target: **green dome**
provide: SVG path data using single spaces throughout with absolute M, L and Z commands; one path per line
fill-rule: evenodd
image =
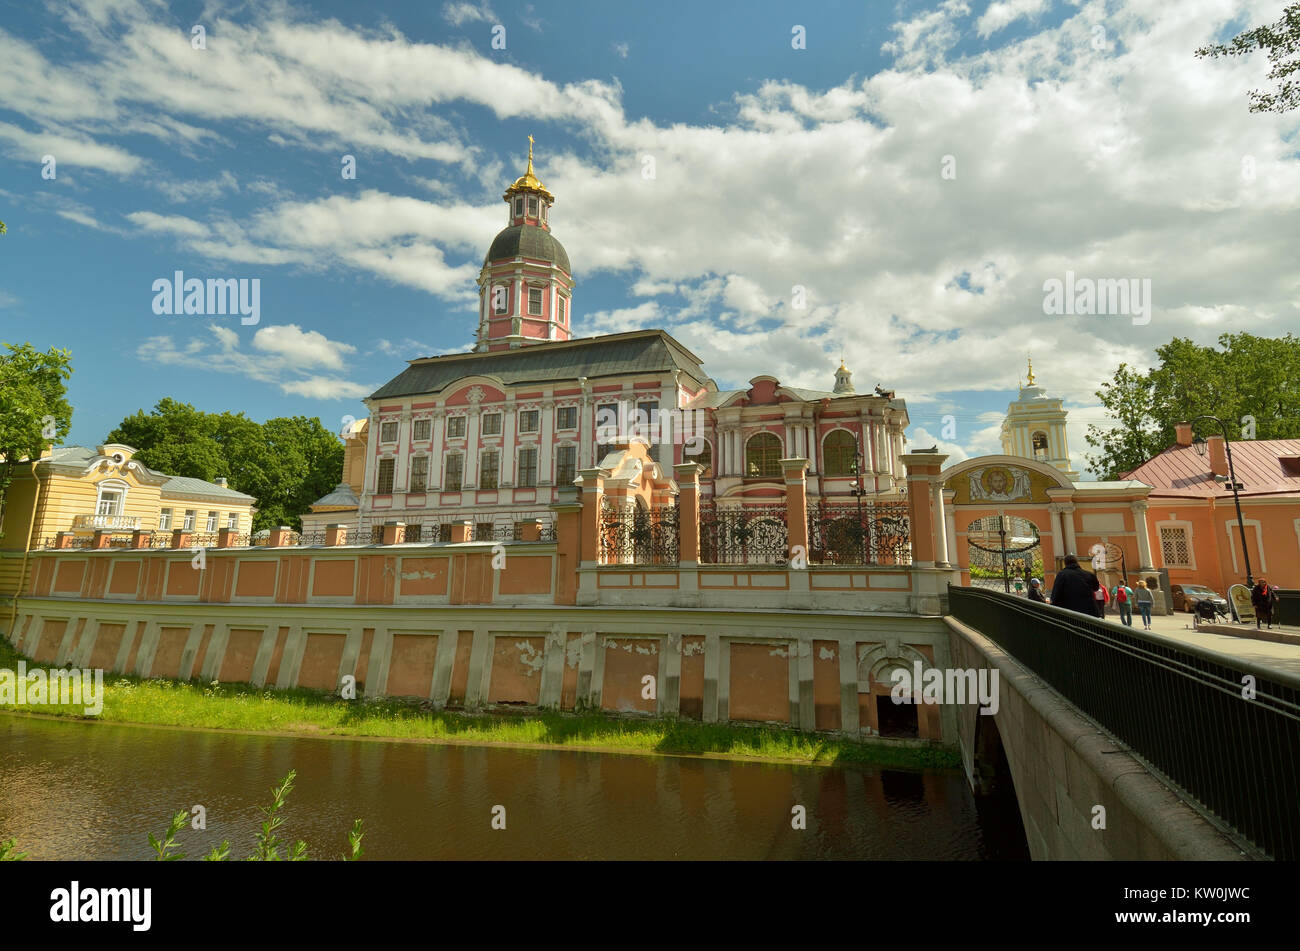
M 561 244 L 546 230 L 535 225 L 527 224 L 508 227 L 500 232 L 493 241 L 485 259 L 485 264 L 499 260 L 523 257 L 551 262 L 572 277 L 572 271 L 567 253 Z

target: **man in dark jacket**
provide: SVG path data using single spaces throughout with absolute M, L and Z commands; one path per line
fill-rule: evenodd
M 1098 616 L 1097 605 L 1094 593 L 1101 585 L 1095 574 L 1082 568 L 1074 554 L 1067 554 L 1064 559 L 1064 568 L 1056 575 L 1051 596 L 1051 604 L 1091 616 Z

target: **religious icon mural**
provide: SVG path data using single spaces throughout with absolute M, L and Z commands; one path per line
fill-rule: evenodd
M 971 501 L 1008 502 L 1031 499 L 1030 474 L 1026 470 L 1007 466 L 988 466 L 969 473 L 969 491 Z

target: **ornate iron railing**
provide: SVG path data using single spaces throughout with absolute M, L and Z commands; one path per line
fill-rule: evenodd
M 879 501 L 845 502 L 820 499 L 809 506 L 808 515 L 809 542 L 809 561 L 814 564 L 911 565 L 910 521 L 907 501 Z
M 702 562 L 714 564 L 752 564 L 785 565 L 789 562 L 788 530 L 785 504 L 761 505 L 722 510 L 711 504 L 701 506 L 699 518 L 700 534 L 700 558 Z
M 679 512 L 676 504 L 651 509 L 637 508 L 628 509 L 606 496 L 603 502 L 600 520 L 600 560 L 602 564 L 676 565 L 679 560 Z

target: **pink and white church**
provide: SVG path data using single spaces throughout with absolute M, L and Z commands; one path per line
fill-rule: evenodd
M 588 469 L 621 464 L 608 451 L 632 434 L 647 439 L 651 481 L 664 497 L 676 494 L 673 465 L 698 463 L 700 503 L 721 509 L 779 502 L 785 493 L 782 459 L 807 459 L 807 499 L 851 500 L 860 475 L 866 499 L 897 499 L 905 489 L 904 431 L 909 422 L 906 403 L 885 389 L 858 394 L 842 361 L 828 390 L 799 388 L 768 375 L 755 376 L 744 389 L 721 390 L 689 348 L 661 329 L 578 338 L 573 337 L 574 276 L 569 257 L 550 227 L 555 197 L 534 174 L 531 144 L 527 170 L 504 191 L 508 225 L 492 240 L 479 276 L 478 340 L 470 352 L 417 359 L 364 401 L 370 414 L 347 433 L 343 482 L 303 517 L 303 532 L 320 532 L 329 524 L 344 524 L 365 539 L 378 534 L 385 522 L 404 522 L 407 540 L 449 540 L 451 525 L 471 520 L 475 538 L 506 537 L 535 518 L 551 523 L 550 505 Z

